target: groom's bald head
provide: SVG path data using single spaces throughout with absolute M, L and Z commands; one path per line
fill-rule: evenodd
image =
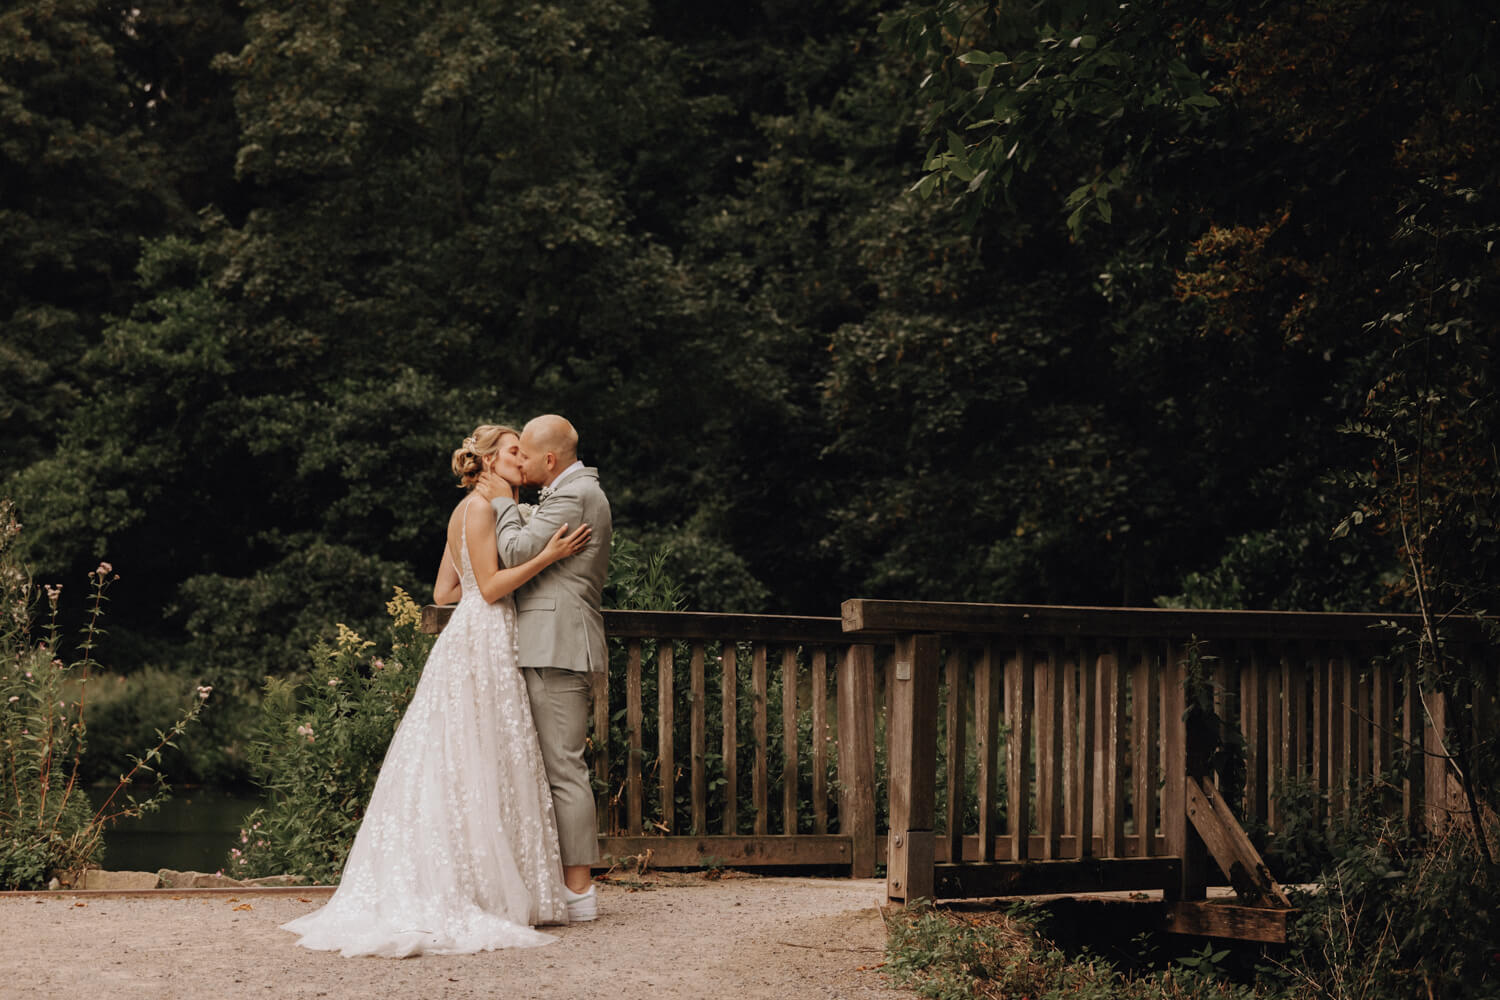
M 570 422 L 557 414 L 546 414 L 532 419 L 523 428 L 520 439 L 524 471 L 529 482 L 547 485 L 562 471 L 572 465 L 577 459 L 578 434 Z

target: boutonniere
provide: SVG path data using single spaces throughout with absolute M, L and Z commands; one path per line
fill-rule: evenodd
M 556 492 L 556 487 L 548 485 L 550 486 L 544 486 L 539 490 L 538 499 L 539 503 L 544 501 Z
M 516 507 L 523 521 L 528 521 L 537 508 L 537 505 L 528 503 L 517 503 Z

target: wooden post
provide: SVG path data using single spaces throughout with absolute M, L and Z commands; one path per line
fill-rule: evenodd
M 1210 776 L 1209 758 L 1212 738 L 1203 719 L 1184 719 L 1187 706 L 1186 684 L 1188 676 L 1187 652 L 1175 643 L 1167 642 L 1161 683 L 1162 725 L 1164 748 L 1164 786 L 1162 823 L 1167 853 L 1182 858 L 1180 884 L 1166 893 L 1168 901 L 1205 899 L 1207 883 L 1207 851 L 1202 839 L 1188 817 L 1188 779 L 1203 779 L 1206 784 Z
M 1448 791 L 1447 730 L 1448 703 L 1445 695 L 1437 691 L 1429 691 L 1419 695 L 1426 706 L 1426 713 L 1429 724 L 1424 731 L 1425 762 L 1424 787 L 1424 818 L 1429 832 L 1436 835 L 1446 831 L 1450 817 L 1450 804 Z
M 851 838 L 851 877 L 868 879 L 874 875 L 876 862 L 875 745 L 874 725 L 875 715 L 874 652 L 870 645 L 851 645 L 843 649 L 837 660 L 837 710 L 839 797 L 839 832 Z
M 937 704 L 940 653 L 939 640 L 935 635 L 904 635 L 895 642 L 891 717 L 888 722 L 890 833 L 887 866 L 887 895 L 890 900 L 906 901 L 934 895 L 934 865 L 935 771 Z

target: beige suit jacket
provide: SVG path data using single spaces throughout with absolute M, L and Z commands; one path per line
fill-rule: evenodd
M 602 590 L 607 578 L 612 532 L 610 505 L 599 483 L 597 469 L 588 466 L 562 478 L 548 497 L 540 502 L 530 518 L 525 521 L 511 498 L 497 498 L 491 502 L 497 516 L 496 529 L 500 560 L 507 568 L 521 564 L 540 552 L 557 528 L 566 522 L 570 531 L 586 522 L 592 529 L 590 541 L 581 552 L 553 563 L 515 593 L 521 667 L 555 667 L 579 671 L 604 671 L 608 662 L 601 608 Z

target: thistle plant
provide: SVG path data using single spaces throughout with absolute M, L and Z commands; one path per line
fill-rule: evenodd
M 90 595 L 74 658 L 66 660 L 58 622 L 63 589 L 61 585 L 36 586 L 27 570 L 10 556 L 22 529 L 10 500 L 0 500 L 0 889 L 40 889 L 53 877 L 72 885 L 84 869 L 102 860 L 104 830 L 112 824 L 157 809 L 171 792 L 158 768 L 164 750 L 197 718 L 212 689 L 201 685 L 190 696 L 181 716 L 140 756 L 133 755 L 100 806 L 93 808 L 79 782 L 79 767 L 86 745 L 85 704 L 89 681 L 99 666 L 94 654 L 105 634 L 101 625 L 109 587 L 120 578 L 106 561 L 89 573 Z M 35 625 L 37 608 L 44 600 L 46 611 L 39 639 Z

